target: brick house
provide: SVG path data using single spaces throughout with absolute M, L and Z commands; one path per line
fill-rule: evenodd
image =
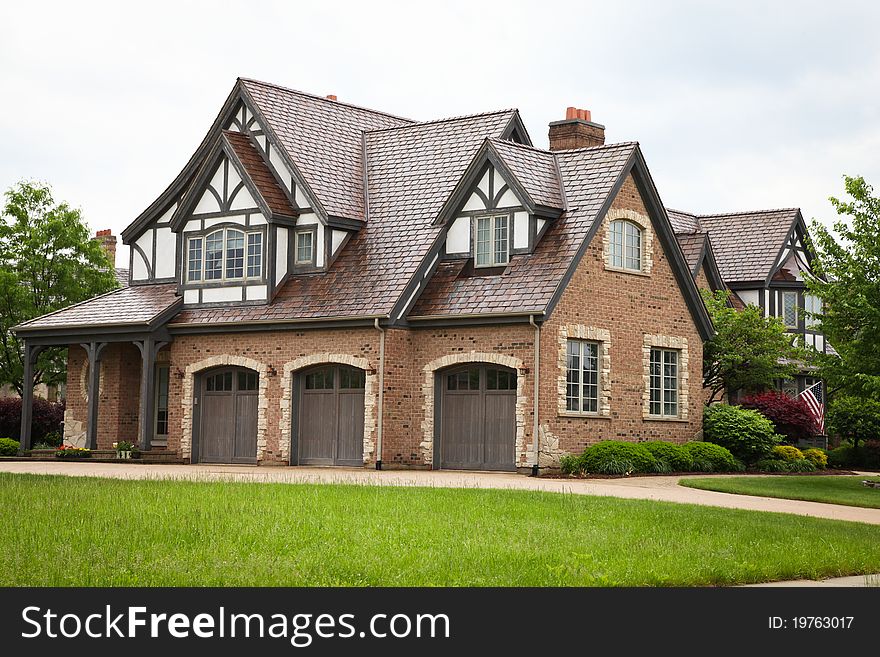
M 145 450 L 165 450 L 188 462 L 203 462 L 522 470 L 555 467 L 560 456 L 604 439 L 687 441 L 701 437 L 702 343 L 713 331 L 696 283 L 718 284 L 718 265 L 680 246 L 637 143 L 604 144 L 604 130 L 584 110 L 569 109 L 566 119 L 550 124 L 550 150 L 535 149 L 516 109 L 422 123 L 248 79 L 239 79 L 202 143 L 178 176 L 121 235 L 131 249 L 128 286 L 18 326 L 30 368 L 41 347 L 68 345 L 66 442 L 105 449 L 119 439 L 133 440 Z

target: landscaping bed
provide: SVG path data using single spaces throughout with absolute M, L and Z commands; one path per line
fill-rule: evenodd
M 0 586 L 322 586 L 708 586 L 874 573 L 880 571 L 880 526 L 777 514 L 658 502 L 526 491 L 369 486 L 125 480 L 0 473 L 0 500 L 5 514 L 0 530 Z

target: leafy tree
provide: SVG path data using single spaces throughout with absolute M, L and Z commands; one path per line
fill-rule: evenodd
M 113 267 L 99 242 L 90 238 L 90 232 L 79 210 L 70 208 L 67 203 L 55 203 L 49 186 L 39 183 L 22 181 L 5 192 L 6 201 L 0 226 L 0 383 L 9 383 L 21 394 L 23 387 L 23 347 L 11 330 L 15 325 L 113 289 L 116 285 Z M 43 351 L 37 360 L 33 382 L 53 384 L 64 379 L 65 355 L 63 348 Z
M 880 273 L 880 200 L 874 196 L 872 187 L 861 177 L 845 177 L 845 189 L 851 200 L 830 199 L 839 215 L 846 217 L 835 222 L 832 231 L 818 222 L 812 222 L 819 259 L 817 270 L 821 277 L 808 280 L 809 289 L 823 300 L 823 313 L 817 316 L 819 328 L 838 355 L 819 355 L 818 360 L 822 375 L 832 391 L 843 389 L 849 394 L 880 400 Z
M 704 290 L 702 294 L 717 333 L 704 344 L 703 367 L 703 386 L 710 391 L 709 404 L 719 400 L 725 392 L 754 391 L 771 388 L 776 380 L 790 378 L 799 370 L 795 361 L 807 359 L 806 352 L 793 344 L 793 335 L 788 333 L 781 318 L 763 316 L 762 312 L 758 307 L 750 305 L 739 311 L 728 305 L 729 291 L 719 290 L 714 293 Z
M 794 443 L 799 439 L 806 439 L 820 432 L 805 400 L 801 397 L 792 397 L 778 390 L 770 390 L 757 394 L 748 396 L 741 400 L 741 404 L 744 408 L 757 410 L 774 424 L 777 432 L 785 436 L 788 442 Z
M 872 441 L 880 440 L 880 402 L 870 399 L 839 393 L 829 402 L 827 421 L 830 431 L 841 438 L 850 440 L 854 447 L 858 447 L 860 441 Z

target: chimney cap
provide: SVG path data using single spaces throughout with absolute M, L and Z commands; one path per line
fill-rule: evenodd
M 592 123 L 591 111 L 586 109 L 582 109 L 570 106 L 566 109 L 566 114 L 565 121 L 580 120 Z
M 334 94 L 328 94 L 326 97 L 328 100 L 335 101 L 337 100 L 337 96 Z
M 113 236 L 112 234 L 112 230 L 110 229 L 106 229 L 102 230 L 98 230 L 95 235 L 97 237 Z

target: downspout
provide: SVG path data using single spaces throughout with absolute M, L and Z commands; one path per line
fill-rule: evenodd
M 534 384 L 533 395 L 533 451 L 534 457 L 532 468 L 531 476 L 537 476 L 539 469 L 538 453 L 539 447 L 539 384 L 540 362 L 540 343 L 541 331 L 540 326 L 535 323 L 534 319 L 534 315 L 529 315 L 529 323 L 535 329 L 534 346 L 534 369 L 533 380 Z
M 383 419 L 384 384 L 385 362 L 385 330 L 380 325 L 379 318 L 375 318 L 374 323 L 375 328 L 380 332 L 378 375 L 379 378 L 378 383 L 379 389 L 377 403 L 377 432 L 376 455 L 375 467 L 377 471 L 382 469 Z

